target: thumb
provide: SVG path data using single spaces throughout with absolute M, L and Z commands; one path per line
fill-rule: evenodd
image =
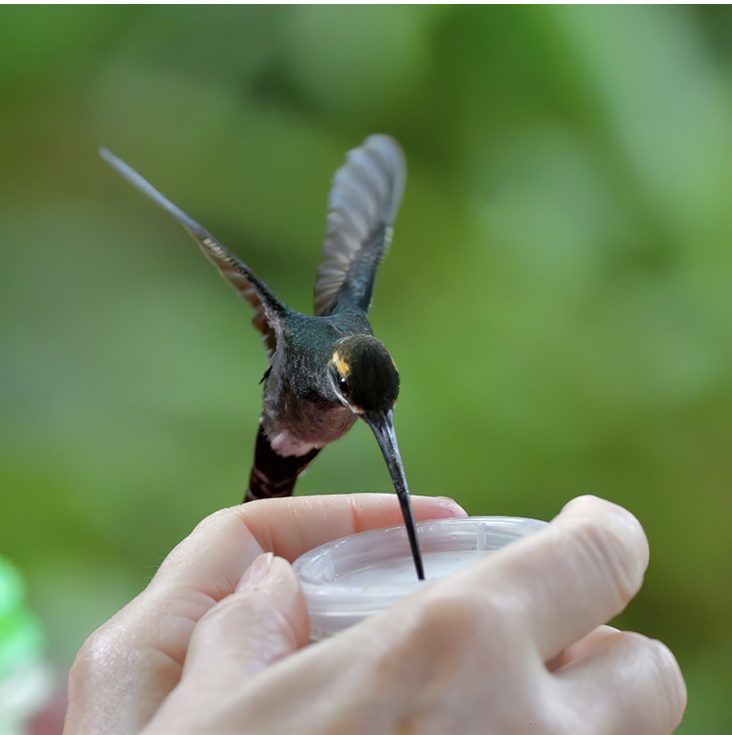
M 309 637 L 309 624 L 306 606 L 298 583 L 290 565 L 287 561 L 269 553 L 258 556 L 244 574 L 233 593 L 212 607 L 195 626 L 189 645 L 181 680 L 181 689 L 187 689 L 191 683 L 199 693 L 202 688 L 221 691 L 221 687 L 231 687 L 233 682 L 242 682 L 307 644 Z

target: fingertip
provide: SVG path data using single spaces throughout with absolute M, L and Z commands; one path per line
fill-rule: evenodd
M 637 587 L 633 593 L 637 592 L 642 582 L 643 575 L 648 565 L 650 553 L 649 544 L 644 529 L 636 516 L 624 507 L 593 495 L 585 495 L 574 498 L 566 504 L 551 524 L 559 526 L 581 524 L 589 524 L 602 532 L 608 533 L 633 552 L 633 559 L 637 567 L 632 574 L 637 580 Z
M 568 689 L 567 693 L 577 702 L 590 717 L 586 731 L 594 730 L 592 721 L 602 716 L 602 723 L 609 731 L 668 734 L 680 724 L 686 706 L 687 694 L 682 674 L 673 653 L 661 642 L 631 631 L 619 631 L 604 636 L 594 644 L 584 657 L 557 671 L 553 676 Z M 586 707 L 589 702 L 593 702 L 594 708 Z
M 234 595 L 240 597 L 244 606 L 252 596 L 267 596 L 270 607 L 282 614 L 292 630 L 297 650 L 309 642 L 309 616 L 299 583 L 288 561 L 269 552 L 261 555 L 254 560 L 243 576 L 236 588 Z
M 660 685 L 663 689 L 668 702 L 671 729 L 676 729 L 681 722 L 687 705 L 687 689 L 683 675 L 677 660 L 673 653 L 663 642 L 656 639 L 650 639 L 649 644 L 654 650 L 655 656 L 658 662 L 657 666 Z
M 251 563 L 236 586 L 234 593 L 253 588 L 259 583 L 265 580 L 270 573 L 274 558 L 274 555 L 271 551 L 260 555 Z
M 417 520 L 427 520 L 456 517 L 467 517 L 468 513 L 452 498 L 445 496 L 412 496 L 413 509 Z
M 622 507 L 612 502 L 591 494 L 585 494 L 574 498 L 568 501 L 564 506 L 557 517 L 568 516 L 583 517 L 596 515 L 600 512 L 614 512 L 618 510 L 624 510 Z
M 267 578 L 267 583 L 276 590 L 281 588 L 285 590 L 284 603 L 279 609 L 287 619 L 294 633 L 298 650 L 308 644 L 310 635 L 308 610 L 299 583 L 290 563 L 286 559 L 275 556 L 272 561 L 269 574 Z
M 543 659 L 552 662 L 559 653 L 623 610 L 641 586 L 648 561 L 648 543 L 642 528 L 634 516 L 619 506 L 592 496 L 585 496 L 571 501 L 549 526 L 497 554 L 492 564 L 486 566 L 486 572 L 499 576 L 503 590 L 513 589 L 511 599 L 525 600 L 523 621 Z
M 599 515 L 610 515 L 619 517 L 641 529 L 640 524 L 636 517 L 628 510 L 618 504 L 591 494 L 578 496 L 567 502 L 556 518 L 565 517 L 595 517 Z
M 184 680 L 215 688 L 222 682 L 239 677 L 250 677 L 306 645 L 309 639 L 309 619 L 302 592 L 289 563 L 284 559 L 268 554 L 261 554 L 242 577 L 236 590 L 215 605 L 197 622 L 189 643 L 183 675 Z

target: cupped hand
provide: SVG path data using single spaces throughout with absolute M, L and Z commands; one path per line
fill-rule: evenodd
M 257 645 L 262 667 L 291 651 L 283 649 L 277 636 L 267 636 L 267 627 L 273 621 L 252 619 L 255 607 L 267 617 L 270 605 L 292 618 L 294 647 L 302 646 L 308 639 L 307 614 L 295 579 L 284 560 L 292 561 L 305 552 L 331 540 L 370 529 L 397 525 L 403 521 L 396 496 L 387 494 L 361 494 L 289 498 L 255 502 L 222 510 L 203 520 L 192 533 L 171 552 L 145 590 L 90 637 L 79 652 L 69 678 L 69 703 L 64 734 L 103 732 L 114 735 L 138 733 L 180 681 L 192 633 L 203 616 L 211 610 L 213 620 L 221 619 L 221 609 L 234 614 L 232 603 L 246 599 L 247 611 L 241 621 Z M 272 552 L 283 559 L 275 559 L 273 575 L 267 589 L 254 599 L 251 595 L 233 594 L 248 571 L 250 582 L 258 573 L 251 563 L 264 552 Z M 451 499 L 412 496 L 413 508 L 417 521 L 465 515 L 464 511 Z
M 444 735 L 551 733 L 667 735 L 679 722 L 686 703 L 685 687 L 675 659 L 664 645 L 636 634 L 616 631 L 601 624 L 620 612 L 639 589 L 648 560 L 648 545 L 639 523 L 625 510 L 595 498 L 580 498 L 569 504 L 548 528 L 507 547 L 470 570 L 429 585 L 400 604 L 331 639 L 300 650 L 307 640 L 307 616 L 297 583 L 287 561 L 261 555 L 227 594 L 231 579 L 221 583 L 221 599 L 189 625 L 183 670 L 178 669 L 175 688 L 163 701 L 144 734 L 232 732 L 313 735 L 317 733 Z M 189 547 L 190 554 L 219 547 L 208 535 Z M 165 567 L 181 564 L 175 557 L 200 529 L 163 566 L 158 576 L 176 575 Z M 295 500 L 289 512 L 300 514 Z M 145 625 L 132 620 L 132 630 Z

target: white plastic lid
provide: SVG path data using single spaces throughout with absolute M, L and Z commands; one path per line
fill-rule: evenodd
M 424 562 L 426 583 L 417 579 L 406 531 L 403 525 L 385 529 L 376 529 L 336 540 L 312 550 L 296 560 L 293 567 L 301 585 L 309 613 L 312 641 L 335 634 L 392 605 L 430 581 L 444 577 L 470 567 L 512 541 L 535 532 L 549 524 L 540 520 L 511 517 L 470 517 L 424 521 L 416 524 Z

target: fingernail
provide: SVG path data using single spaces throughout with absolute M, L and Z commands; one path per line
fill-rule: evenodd
M 453 498 L 448 496 L 443 496 L 439 495 L 434 497 L 439 500 L 445 501 L 448 503 L 456 506 L 461 507 L 457 501 Z
M 236 592 L 252 587 L 261 582 L 266 578 L 270 571 L 273 561 L 274 555 L 271 551 L 258 556 L 248 568 L 238 584 L 237 583 Z
M 467 517 L 468 514 L 456 500 L 447 496 L 435 496 L 438 500 L 442 501 L 440 504 L 444 509 L 449 511 L 452 515 L 459 516 L 463 516 Z

